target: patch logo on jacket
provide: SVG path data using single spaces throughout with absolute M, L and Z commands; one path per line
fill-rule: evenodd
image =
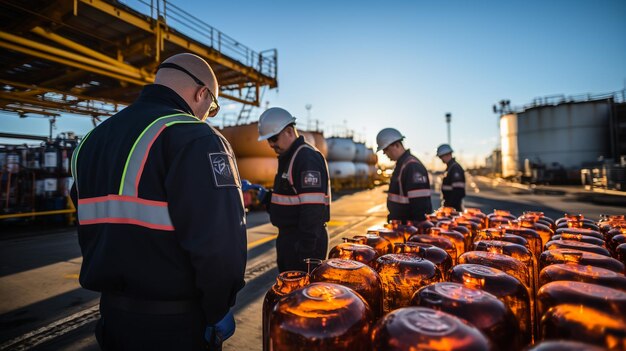
M 321 175 L 319 171 L 306 171 L 302 172 L 302 187 L 304 188 L 319 187 L 321 186 Z
M 427 176 L 424 175 L 418 172 L 415 172 L 413 175 L 413 182 L 416 183 L 427 183 L 428 181 Z
M 239 186 L 239 177 L 235 170 L 236 170 L 232 156 L 228 154 L 223 152 L 217 153 L 209 153 L 208 155 L 211 166 L 213 173 L 215 184 L 218 187 Z

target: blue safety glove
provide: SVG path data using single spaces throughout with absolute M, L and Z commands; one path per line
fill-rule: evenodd
M 208 349 L 214 351 L 218 351 L 222 350 L 222 343 L 233 335 L 235 331 L 236 327 L 234 317 L 230 309 L 227 314 L 224 317 L 224 318 L 214 325 L 207 326 L 205 332 L 205 339 L 207 343 Z
M 248 180 L 244 179 L 242 180 L 241 181 L 242 191 L 244 191 L 244 192 L 249 190 L 254 189 L 254 185 Z

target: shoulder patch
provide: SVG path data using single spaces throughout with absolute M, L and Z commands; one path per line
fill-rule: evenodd
M 208 156 L 212 171 L 216 187 L 239 187 L 240 185 L 239 176 L 236 170 L 232 156 L 223 152 L 216 153 L 208 153 Z
M 317 188 L 321 187 L 321 173 L 318 171 L 303 171 L 305 172 L 301 172 L 301 184 L 302 188 Z
M 413 173 L 413 182 L 416 183 L 426 183 L 428 182 L 427 177 L 426 175 L 420 174 L 422 173 L 415 171 L 417 172 Z

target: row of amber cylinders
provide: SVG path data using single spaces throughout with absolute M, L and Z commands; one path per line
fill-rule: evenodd
M 509 350 L 614 349 L 626 349 L 626 278 L 624 274 L 624 238 L 626 223 L 623 216 L 606 216 L 596 223 L 580 215 L 567 215 L 555 221 L 538 212 L 526 212 L 518 218 L 507 211 L 497 210 L 487 215 L 474 208 L 459 213 L 449 208 L 441 208 L 429 217 L 429 221 L 413 224 L 393 221 L 351 238 L 331 249 L 329 258 L 310 272 L 283 272 L 266 295 L 263 308 L 264 350 L 345 350 L 349 348 L 360 350 Z

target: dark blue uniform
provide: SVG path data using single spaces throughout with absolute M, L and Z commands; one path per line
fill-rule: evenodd
M 443 206 L 448 207 L 453 207 L 458 211 L 462 211 L 462 201 L 465 196 L 465 179 L 464 170 L 458 162 L 453 157 L 448 163 L 442 182 L 442 186 Z
M 234 304 L 237 292 L 243 287 L 247 252 L 245 214 L 238 172 L 230 145 L 215 129 L 191 116 L 192 111 L 185 101 L 171 89 L 160 85 L 147 85 L 133 104 L 102 123 L 84 138 L 73 161 L 75 180 L 72 197 L 77 207 L 79 222 L 78 232 L 83 258 L 79 282 L 86 289 L 102 292 L 100 321 L 96 334 L 104 349 L 164 349 L 181 350 L 203 348 L 205 327 L 219 322 Z
M 431 193 L 428 173 L 425 167 L 415 156 L 411 155 L 410 150 L 406 150 L 397 161 L 394 171 L 391 176 L 389 188 L 388 192 L 387 205 L 389 211 L 388 220 L 400 220 L 404 223 L 410 220 L 416 223 L 425 220 L 427 214 L 432 212 Z
M 280 229 L 276 243 L 278 268 L 280 272 L 288 270 L 299 270 L 306 271 L 306 264 L 302 261 L 307 258 L 326 259 L 328 240 L 326 228 L 326 223 L 329 219 L 330 191 L 328 173 L 326 162 L 322 154 L 316 149 L 304 141 L 304 137 L 300 136 L 285 153 L 278 157 L 279 164 L 277 174 L 275 178 L 269 211 L 271 223 Z

